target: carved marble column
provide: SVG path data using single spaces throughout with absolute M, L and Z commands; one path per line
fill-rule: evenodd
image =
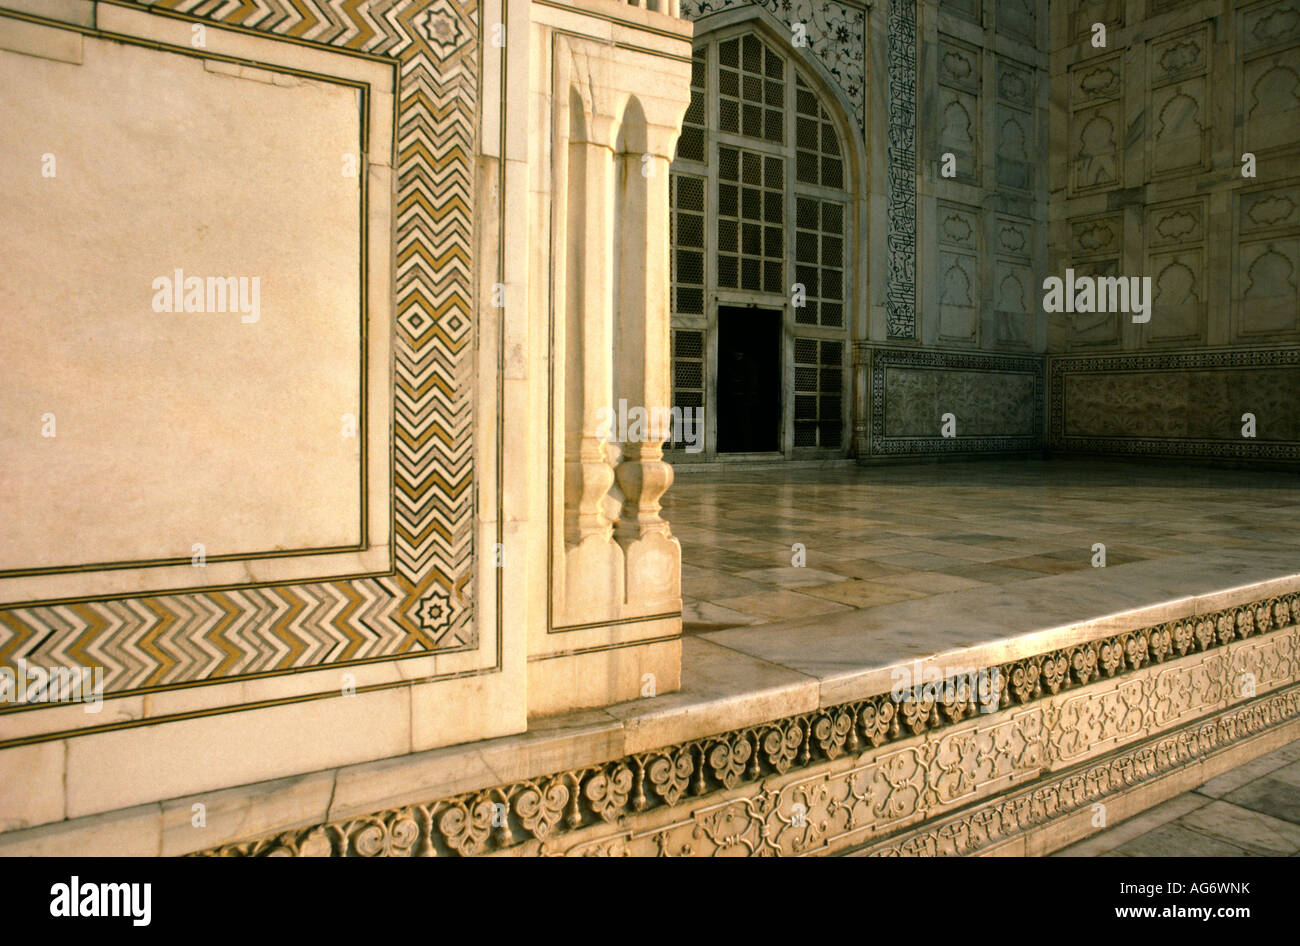
M 624 499 L 614 534 L 625 554 L 625 604 L 634 608 L 669 607 L 680 595 L 680 547 L 660 513 L 660 500 L 673 481 L 672 467 L 663 460 L 662 445 L 669 435 L 670 377 L 669 306 L 668 169 L 679 128 L 649 123 L 639 100 L 632 98 L 625 112 L 620 137 L 620 249 L 618 288 L 616 370 L 618 399 L 644 409 L 645 425 L 640 437 L 628 436 L 621 444 L 621 459 L 615 474 Z
M 549 133 L 532 137 L 539 229 L 550 236 L 537 284 L 547 286 L 532 302 L 539 351 L 550 353 L 546 413 L 555 434 L 548 459 L 550 523 L 546 538 L 546 621 L 529 629 L 528 705 L 533 716 L 669 693 L 680 686 L 680 549 L 659 509 L 673 477 L 661 451 L 669 426 L 669 229 L 668 166 L 689 98 L 691 25 L 658 12 L 603 0 L 583 0 L 604 17 L 630 18 L 603 41 L 573 34 L 573 16 L 560 17 L 537 36 L 533 47 L 549 70 L 548 94 L 539 98 L 534 120 Z
M 614 518 L 608 496 L 616 478 L 606 443 L 603 412 L 612 403 L 613 385 L 614 276 L 616 198 L 613 141 L 615 118 L 599 90 L 607 63 L 574 53 L 574 71 L 590 80 L 585 84 L 575 82 L 569 94 L 567 156 L 562 196 L 566 247 L 562 367 L 565 410 L 564 589 L 560 610 L 564 622 L 590 622 L 618 613 L 623 599 L 623 553 L 612 537 Z

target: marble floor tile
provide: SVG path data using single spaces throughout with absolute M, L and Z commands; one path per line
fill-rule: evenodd
M 1252 852 L 1240 846 L 1194 831 L 1175 822 L 1156 828 L 1118 846 L 1114 852 L 1130 856 L 1163 857 L 1231 857 L 1252 856 Z
M 861 580 L 846 580 L 838 583 L 807 587 L 800 589 L 805 593 L 860 608 L 891 603 L 925 596 L 928 592 L 881 582 Z
M 719 599 L 714 603 L 727 608 L 773 620 L 831 613 L 852 610 L 843 604 L 828 599 L 787 590 L 779 590 L 743 596 Z
M 743 555 L 732 551 L 715 548 L 702 548 L 697 547 L 692 550 L 690 562 L 703 567 L 734 573 L 740 571 L 757 569 L 770 566 L 768 562 L 752 555 Z
M 951 575 L 983 583 L 998 584 L 1040 576 L 1043 573 L 1017 568 L 1009 568 L 1000 564 L 984 563 L 974 563 L 967 565 L 955 566 L 939 570 L 939 574 Z
M 872 557 L 874 560 L 918 570 L 934 570 L 970 562 L 969 559 L 955 557 L 948 555 L 939 555 L 927 552 L 910 552 L 895 554 L 891 553 Z
M 1268 775 L 1255 780 L 1227 794 L 1223 799 L 1236 805 L 1296 824 L 1300 824 L 1300 790 L 1295 783 L 1283 780 L 1272 775 Z
M 1166 801 L 1123 821 L 1100 830 L 1092 836 L 1058 851 L 1055 856 L 1103 856 L 1129 841 L 1211 803 L 1210 800 L 1191 791 Z
M 790 583 L 749 574 L 790 568 L 793 544 L 803 544 L 808 569 L 832 574 L 826 585 L 844 584 L 842 577 L 887 585 L 889 574 L 907 576 L 891 587 L 935 595 L 951 592 L 953 578 L 994 586 L 1032 606 L 1027 583 L 1053 576 L 1077 576 L 1079 601 L 1128 595 L 1137 601 L 1153 579 L 1184 574 L 1195 557 L 1218 550 L 1287 551 L 1300 563 L 1300 533 L 1278 527 L 1279 517 L 1294 509 L 1300 496 L 1300 479 L 1286 473 L 1147 465 L 1125 461 L 1032 461 L 1014 460 L 890 466 L 747 470 L 735 464 L 681 473 L 663 500 L 664 514 L 681 542 L 685 597 L 711 602 L 765 592 L 732 583 L 706 584 L 719 575 L 755 581 L 762 588 L 803 587 L 806 597 L 836 601 L 796 578 Z M 852 586 L 831 593 L 855 609 L 878 607 L 880 591 Z M 1093 570 L 1091 546 L 1098 541 L 1107 546 L 1107 568 Z M 786 619 L 779 606 L 772 617 L 748 611 L 759 622 Z M 1149 564 L 1157 571 L 1124 573 Z
M 1271 856 L 1300 853 L 1300 825 L 1282 820 L 1223 801 L 1216 801 L 1178 818 L 1176 823 L 1262 855 Z
M 826 584 L 846 580 L 846 577 L 831 571 L 825 571 L 813 568 L 786 566 L 737 573 L 737 577 L 748 580 L 753 583 L 759 583 L 781 587 L 795 587 Z M 741 594 L 745 592 L 737 592 L 733 594 Z
M 1005 567 L 1019 568 L 1046 574 L 1060 574 L 1085 568 L 1091 568 L 1089 557 L 1081 554 L 1075 558 L 1053 558 L 1043 554 L 1030 556 L 1001 559 L 993 563 Z
M 951 575 L 936 571 L 918 572 L 907 574 L 883 577 L 878 581 L 892 588 L 907 589 L 928 595 L 979 587 L 987 583 L 973 579 Z
M 765 619 L 721 606 L 707 601 L 684 601 L 682 616 L 684 634 L 695 634 L 754 624 Z
M 1300 823 L 1294 816 L 1299 790 L 1278 775 L 1300 762 L 1300 739 L 1212 778 L 1194 790 L 1178 796 L 1055 853 L 1060 856 L 1300 856 Z
M 930 574 L 926 572 L 921 572 L 901 566 L 893 565 L 869 559 L 843 560 L 833 562 L 825 566 L 825 569 L 845 577 L 874 580 L 880 580 L 892 575 Z
M 1211 779 L 1198 788 L 1197 792 L 1210 798 L 1219 799 L 1265 775 L 1269 775 L 1288 765 L 1287 760 L 1277 758 L 1275 753 L 1270 753 L 1238 766 Z
M 711 600 L 722 597 L 730 597 L 756 593 L 772 589 L 772 583 L 754 581 L 720 571 L 712 571 L 709 575 L 701 576 L 683 577 L 681 586 L 683 596 L 699 600 Z
M 1263 758 L 1282 760 L 1284 763 L 1295 762 L 1300 762 L 1300 740 L 1284 746 L 1280 747 Z
M 1297 794 L 1300 794 L 1300 762 L 1292 762 L 1278 768 L 1270 773 L 1270 777 L 1275 780 L 1288 783 L 1297 788 Z

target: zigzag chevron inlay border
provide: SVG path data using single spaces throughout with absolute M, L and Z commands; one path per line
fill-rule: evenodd
M 473 448 L 471 420 L 473 169 L 478 88 L 478 1 L 465 0 L 137 0 L 137 6 L 175 12 L 298 40 L 396 58 L 400 64 L 397 129 L 396 322 L 394 329 L 394 534 L 395 576 L 0 609 L 0 666 L 102 666 L 106 695 L 180 684 L 478 646 L 472 606 L 473 528 Z

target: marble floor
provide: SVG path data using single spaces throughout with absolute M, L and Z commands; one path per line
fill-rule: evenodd
M 1146 856 L 1279 856 L 1300 857 L 1300 739 L 1228 771 L 1198 787 L 1057 852 L 1055 856 L 1141 857 Z
M 683 549 L 684 632 L 695 634 L 858 610 L 995 585 L 1014 594 L 1016 583 L 1073 572 L 1090 572 L 1103 582 L 1106 571 L 1094 567 L 1095 544 L 1104 544 L 1106 568 L 1159 559 L 1177 573 L 1180 558 L 1218 551 L 1277 552 L 1300 563 L 1300 475 L 1277 472 L 1153 465 L 1122 461 L 975 460 L 896 466 L 748 470 L 720 464 L 705 472 L 681 472 L 665 498 L 664 513 Z

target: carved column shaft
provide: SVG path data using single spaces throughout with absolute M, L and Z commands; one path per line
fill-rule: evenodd
M 566 463 L 566 541 L 573 545 L 592 537 L 608 542 L 613 527 L 603 505 L 615 478 L 604 444 L 600 412 L 611 402 L 612 366 L 607 354 L 613 346 L 612 272 L 607 264 L 614 242 L 612 205 L 614 166 L 612 151 L 598 142 L 578 139 L 569 141 L 567 220 L 569 246 L 567 283 L 568 291 L 565 373 L 567 398 L 565 451 Z
M 639 425 L 640 437 L 624 440 L 616 478 L 625 497 L 615 536 L 624 544 L 651 534 L 670 535 L 668 524 L 660 516 L 660 499 L 672 483 L 672 467 L 663 460 L 662 444 L 669 435 L 669 273 L 667 212 L 670 155 L 636 150 L 635 144 L 660 145 L 676 136 L 661 133 L 647 136 L 644 124 L 626 137 L 633 148 L 620 156 L 622 257 L 620 264 L 617 360 L 620 398 L 644 410 L 644 425 Z

